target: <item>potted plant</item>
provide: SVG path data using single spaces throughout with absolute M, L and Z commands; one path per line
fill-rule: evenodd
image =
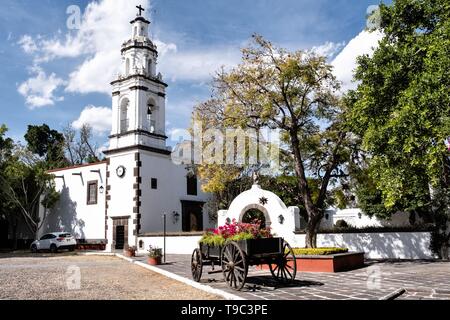
M 157 265 L 161 264 L 162 253 L 162 249 L 158 247 L 150 245 L 148 252 L 148 264 L 153 265 Z
M 128 246 L 124 248 L 124 255 L 127 257 L 134 257 L 136 256 L 136 252 L 137 250 L 136 246 Z

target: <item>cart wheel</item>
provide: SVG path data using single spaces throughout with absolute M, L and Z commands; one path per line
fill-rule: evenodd
M 276 261 L 276 266 L 273 267 L 272 264 L 268 264 L 273 277 L 278 281 L 284 283 L 291 283 L 295 280 L 296 272 L 296 260 L 295 255 L 291 247 L 287 242 L 283 240 L 283 248 L 282 250 L 283 254 L 279 256 Z
M 193 279 L 197 282 L 200 282 L 202 271 L 203 264 L 202 257 L 200 250 L 198 248 L 193 251 L 193 253 L 191 259 L 191 270 Z
M 238 245 L 234 242 L 230 242 L 224 247 L 222 251 L 221 262 L 224 278 L 229 287 L 236 290 L 240 290 L 244 285 L 247 277 L 248 267 L 246 259 L 245 254 Z

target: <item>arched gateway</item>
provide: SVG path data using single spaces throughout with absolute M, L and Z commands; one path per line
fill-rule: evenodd
M 223 225 L 228 221 L 235 219 L 240 222 L 246 222 L 244 218 L 250 213 L 253 215 L 260 215 L 266 226 L 270 226 L 273 233 L 280 237 L 285 238 L 288 242 L 294 239 L 294 231 L 299 228 L 300 220 L 299 211 L 299 207 L 287 207 L 284 203 L 277 195 L 272 192 L 262 189 L 258 184 L 254 184 L 250 190 L 245 191 L 236 197 L 232 202 L 228 210 L 220 210 L 218 213 L 218 225 Z

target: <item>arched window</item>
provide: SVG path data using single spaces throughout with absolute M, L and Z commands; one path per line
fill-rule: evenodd
M 267 227 L 266 226 L 266 221 L 265 216 L 263 212 L 257 209 L 252 208 L 245 212 L 243 216 L 242 217 L 242 222 L 245 223 L 252 223 L 256 221 L 254 220 L 258 220 L 261 221 L 260 227 L 263 228 Z
M 134 37 L 138 36 L 137 35 L 137 29 L 138 31 L 137 27 L 134 27 Z
M 120 133 L 124 133 L 128 131 L 129 129 L 129 121 L 128 114 L 129 104 L 129 100 L 125 98 L 126 99 L 122 100 L 120 107 Z
M 147 72 L 150 77 L 152 74 L 152 61 L 153 60 L 149 59 L 147 65 Z
M 126 59 L 125 70 L 125 74 L 127 77 L 130 73 L 130 62 L 129 58 Z
M 156 113 L 156 107 L 155 102 L 151 99 L 150 99 L 147 104 L 147 123 L 148 131 L 152 133 L 154 133 L 156 130 L 156 116 L 155 111 Z

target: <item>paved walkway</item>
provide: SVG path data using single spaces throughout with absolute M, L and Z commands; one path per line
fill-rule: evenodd
M 119 299 L 130 300 L 166 300 L 170 299 L 189 300 L 201 300 L 220 299 L 221 297 L 210 294 L 143 268 L 113 256 L 87 256 L 74 253 L 42 254 L 22 253 L 24 254 L 0 254 L 0 300 L 56 300 L 115 300 Z
M 204 266 L 201 283 L 232 293 L 246 299 L 261 300 L 269 299 L 282 300 L 308 300 L 312 299 L 353 300 L 375 300 L 395 297 L 397 299 L 450 299 L 450 262 L 413 261 L 393 262 L 385 262 L 369 261 L 364 268 L 347 272 L 335 273 L 318 273 L 302 272 L 297 273 L 295 284 L 283 286 L 274 281 L 269 271 L 264 271 L 251 267 L 245 287 L 240 291 L 231 290 L 223 280 L 222 274 L 207 274 L 211 266 Z M 190 255 L 168 255 L 166 264 L 157 267 L 192 280 L 190 272 Z M 146 263 L 146 257 L 137 257 L 136 259 Z

